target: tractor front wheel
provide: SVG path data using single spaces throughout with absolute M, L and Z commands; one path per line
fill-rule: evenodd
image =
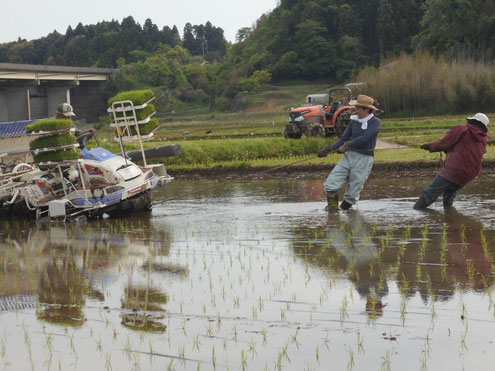
M 306 136 L 309 137 L 324 137 L 326 136 L 324 127 L 321 124 L 317 123 L 315 124 L 309 125 L 305 131 Z

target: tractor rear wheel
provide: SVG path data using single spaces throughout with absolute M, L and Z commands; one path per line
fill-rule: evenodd
M 307 137 L 325 137 L 325 131 L 324 127 L 320 124 L 319 123 L 315 123 L 310 125 L 306 128 L 305 133 Z
M 350 121 L 351 111 L 350 109 L 346 109 L 341 112 L 337 118 L 335 124 L 335 131 L 338 136 L 341 136 L 344 132 L 348 125 Z

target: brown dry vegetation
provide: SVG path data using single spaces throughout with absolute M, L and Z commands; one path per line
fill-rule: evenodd
M 364 89 L 368 95 L 379 97 L 379 101 L 383 103 L 383 108 L 387 114 L 394 113 L 404 114 L 469 112 L 489 110 L 495 105 L 495 69 L 493 64 L 464 59 L 449 61 L 444 57 L 436 57 L 426 53 L 413 56 L 404 54 L 393 62 L 385 65 L 378 69 L 372 68 L 366 68 L 359 73 L 357 77 L 358 81 L 366 82 Z

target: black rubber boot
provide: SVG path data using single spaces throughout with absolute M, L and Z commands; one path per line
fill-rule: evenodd
M 413 207 L 413 209 L 418 210 L 427 208 L 429 205 L 423 198 L 421 195 L 416 202 Z
M 345 200 L 344 199 L 340 205 L 340 209 L 345 210 L 347 210 L 353 206 L 354 205 L 350 203 Z
M 330 212 L 338 209 L 338 193 L 336 192 L 327 192 L 327 206 L 325 207 L 325 211 Z
M 443 196 L 443 206 L 446 207 L 450 207 L 452 206 L 457 193 L 458 192 L 445 192 Z

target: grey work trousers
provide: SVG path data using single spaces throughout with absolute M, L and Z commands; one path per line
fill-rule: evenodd
M 326 192 L 337 192 L 349 181 L 349 185 L 344 195 L 344 200 L 353 205 L 357 203 L 360 194 L 373 166 L 373 156 L 362 154 L 349 150 L 344 155 L 340 162 L 336 165 L 327 178 L 324 184 L 324 188 Z

